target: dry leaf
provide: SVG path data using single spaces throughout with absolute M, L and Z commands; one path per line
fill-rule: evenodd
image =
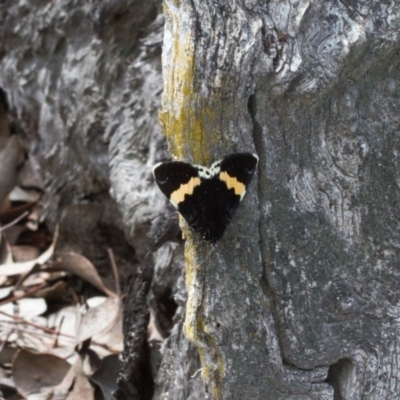
M 91 385 L 88 379 L 84 373 L 82 365 L 82 361 L 79 356 L 73 366 L 73 371 L 75 375 L 75 378 L 73 387 L 66 400 L 94 400 L 94 389 Z
M 57 227 L 54 236 L 53 241 L 49 248 L 37 258 L 31 261 L 25 262 L 14 263 L 10 263 L 4 264 L 0 266 L 0 276 L 10 276 L 28 272 L 37 264 L 41 265 L 48 261 L 53 254 L 55 247 L 58 235 L 58 229 Z
M 62 308 L 58 311 L 49 315 L 47 318 L 47 326 L 51 327 L 61 334 L 73 337 L 75 337 L 76 329 L 76 321 L 78 313 L 78 310 L 76 306 L 70 306 Z M 64 340 L 60 336 L 59 340 Z
M 4 344 L 0 352 L 0 364 L 3 366 L 7 366 L 7 367 L 11 366 L 13 358 L 14 358 L 17 351 L 19 351 L 17 348 Z
M 35 297 L 40 297 L 46 300 L 47 303 L 50 304 L 58 303 L 58 304 L 66 302 L 67 298 L 69 297 L 68 286 L 66 282 L 61 279 L 50 286 L 45 287 L 35 293 Z
M 89 308 L 86 313 L 81 316 L 81 318 L 76 336 L 78 344 L 96 335 L 113 328 L 114 325 L 118 319 L 118 315 L 120 311 L 120 303 L 118 299 L 114 297 L 109 297 L 101 304 L 95 307 Z
M 81 255 L 74 252 L 69 252 L 63 254 L 60 262 L 53 265 L 63 270 L 71 272 L 90 283 L 95 287 L 103 292 L 109 296 L 115 297 L 116 295 L 114 292 L 106 288 L 97 271 L 93 264 L 85 257 Z
M 12 207 L 12 204 L 8 197 L 6 197 L 0 205 L 0 216 L 3 220 L 3 215 L 6 215 Z
M 30 212 L 27 218 L 27 228 L 28 228 L 33 231 L 39 231 L 40 219 L 43 211 L 42 207 L 43 208 L 41 204 L 35 204 L 30 211 Z
M 4 236 L 8 241 L 11 246 L 15 244 L 17 241 L 20 235 L 27 229 L 26 226 L 22 225 L 14 225 L 7 228 L 7 229 L 3 234 Z
M 12 315 L 16 315 L 22 318 L 26 319 L 30 319 L 40 315 L 44 313 L 47 309 L 47 305 L 44 299 L 40 298 L 23 298 L 13 303 L 7 303 L 1 306 L 0 307 L 0 311 Z M 1 319 L 4 320 L 12 320 L 12 319 L 2 314 Z
M 40 198 L 42 193 L 37 190 L 31 189 L 24 189 L 18 186 L 15 186 L 9 194 L 9 199 L 14 202 L 24 202 L 33 203 L 37 202 Z
M 4 392 L 8 394 L 7 399 L 8 400 L 20 399 L 20 397 L 13 397 L 16 395 L 16 391 L 15 384 L 12 378 L 2 377 L 0 379 L 0 389 L 2 394 Z M 0 400 L 4 400 L 6 399 L 0 396 Z M 10 398 L 10 393 L 6 392 L 11 392 L 12 394 Z
M 51 400 L 62 400 L 66 399 L 69 393 L 72 389 L 75 384 L 76 376 L 76 372 L 73 365 L 71 365 L 70 369 L 64 377 L 60 384 L 59 384 L 54 388 L 53 393 Z
M 11 293 L 13 289 L 13 287 L 11 286 L 7 287 L 4 287 L 0 288 L 0 300 L 2 300 L 8 297 Z
M 40 255 L 39 250 L 37 247 L 29 245 L 16 245 L 18 246 L 13 246 L 11 247 L 13 256 L 13 259 L 17 262 L 23 262 L 30 261 L 37 258 Z
M 12 205 L 10 202 L 10 207 L 6 209 L 1 208 L 0 215 L 1 221 L 3 224 L 7 224 L 11 223 L 15 220 L 20 218 L 22 214 L 23 215 L 25 216 L 29 214 L 30 210 L 35 207 L 35 203 L 27 203 L 16 205 Z M 3 204 L 5 203 L 4 201 Z
M 1 252 L 1 259 L 3 263 L 10 263 L 13 261 L 12 256 L 11 246 L 9 244 L 7 240 L 7 238 L 3 238 L 3 240 L 1 240 L 1 248 L 0 246 Z
M 75 353 L 76 354 L 75 361 L 61 383 L 54 388 L 54 394 L 52 400 L 66 399 L 71 400 L 94 400 L 94 391 L 83 371 L 81 357 Z
M 30 287 L 42 285 L 54 277 L 50 273 L 41 269 L 43 267 L 40 265 L 36 265 L 31 271 L 22 278 L 15 284 L 16 290 L 21 290 L 22 287 L 24 291 Z M 37 297 L 39 296 L 34 296 Z
M 44 393 L 48 393 L 54 390 L 55 387 L 61 383 L 72 366 L 64 360 L 51 354 L 37 354 L 24 350 L 20 350 L 16 355 L 13 361 L 12 369 L 12 373 L 16 387 L 19 393 L 26 397 L 35 394 Z
M 94 346 L 98 345 L 102 345 L 106 346 L 109 351 L 108 354 L 111 352 L 117 353 L 121 353 L 123 350 L 123 331 L 122 327 L 123 321 L 123 313 L 121 307 L 116 319 L 111 329 L 96 335 L 93 338 L 93 344 Z M 104 349 L 102 349 L 97 352 L 104 354 Z

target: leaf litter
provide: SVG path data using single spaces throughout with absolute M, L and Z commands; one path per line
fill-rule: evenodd
M 0 131 L 0 397 L 16 399 L 109 399 L 116 388 L 116 379 L 119 368 L 119 358 L 123 347 L 121 297 L 119 288 L 115 291 L 105 285 L 93 263 L 83 255 L 72 251 L 57 252 L 58 227 L 50 234 L 41 218 L 43 206 L 41 199 L 43 188 L 40 180 L 36 177 L 30 160 L 23 162 L 23 151 L 16 136 Z M 70 282 L 69 276 L 75 276 L 97 291 L 98 295 L 85 299 Z M 110 267 L 116 279 L 117 274 L 113 253 L 109 249 Z M 19 183 L 24 179 L 28 182 L 25 186 Z

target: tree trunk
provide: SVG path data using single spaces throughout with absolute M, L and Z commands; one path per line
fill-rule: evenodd
M 400 245 L 399 215 L 399 168 L 400 140 L 397 132 L 400 82 L 398 28 L 400 9 L 397 4 L 315 2 L 197 1 L 165 1 L 166 27 L 163 52 L 164 89 L 161 119 L 173 153 L 179 158 L 206 164 L 232 151 L 256 151 L 260 157 L 258 174 L 237 216 L 215 248 L 192 239 L 190 232 L 186 232 L 186 276 L 188 295 L 186 309 L 185 334 L 199 350 L 203 379 L 215 399 L 398 399 L 400 395 L 397 366 L 399 291 L 398 257 Z M 186 398 L 176 393 L 170 398 Z
M 67 0 L 60 2 L 1 2 L 0 7 L 0 88 L 7 94 L 16 132 L 23 133 L 25 149 L 40 167 L 46 184 L 47 198 L 44 217 L 50 227 L 61 220 L 61 246 L 78 247 L 102 271 L 109 270 L 105 249 L 113 247 L 125 286 L 133 278 L 125 313 L 126 345 L 117 398 L 148 399 L 316 399 L 399 399 L 398 351 L 400 215 L 399 137 L 400 81 L 400 5 L 396 2 L 276 1 L 164 0 L 165 30 L 159 1 L 121 0 L 78 2 Z M 236 215 L 220 241 L 214 247 L 203 242 L 181 221 L 186 243 L 184 264 L 181 245 L 163 242 L 176 238 L 176 218 L 152 180 L 150 167 L 168 156 L 157 114 L 161 104 L 160 119 L 172 154 L 180 159 L 207 165 L 234 151 L 253 151 L 260 157 L 259 168 Z M 145 343 L 150 304 L 159 329 L 166 337 L 162 345 Z M 163 37 L 163 96 L 160 58 Z M 186 264 L 187 302 L 182 270 Z

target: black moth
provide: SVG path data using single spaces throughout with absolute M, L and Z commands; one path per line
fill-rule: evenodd
M 164 162 L 157 164 L 153 169 L 153 174 L 160 189 L 176 208 L 193 229 L 200 234 L 202 238 L 212 243 L 217 242 L 222 236 L 233 217 L 238 207 L 255 172 L 258 162 L 258 156 L 251 153 L 235 153 L 227 156 L 221 160 L 213 163 L 210 168 L 178 161 Z

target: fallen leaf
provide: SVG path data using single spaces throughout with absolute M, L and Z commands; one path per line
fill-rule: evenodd
M 8 241 L 11 246 L 15 244 L 17 241 L 20 235 L 27 229 L 26 226 L 22 225 L 14 225 L 7 228 L 7 229 L 3 234 L 4 236 Z M 0 263 L 1 264 L 5 262 Z
M 101 345 L 105 346 L 109 352 L 120 353 L 123 351 L 123 331 L 122 327 L 123 321 L 123 313 L 121 307 L 117 316 L 112 328 L 94 336 L 93 337 L 93 345 Z M 104 349 L 102 352 L 104 355 Z
M 10 276 L 28 272 L 30 270 L 37 264 L 41 265 L 48 261 L 53 254 L 57 240 L 58 234 L 58 228 L 57 226 L 54 236 L 53 241 L 49 248 L 37 258 L 31 261 L 25 262 L 14 263 L 10 263 L 4 264 L 0 266 L 0 276 Z
M 48 280 L 53 277 L 51 273 L 45 271 L 41 265 L 37 264 L 29 273 L 25 275 L 15 284 L 16 290 L 20 290 L 22 288 L 20 287 L 27 288 L 32 286 L 36 286 L 44 284 Z
M 105 303 L 105 302 L 107 298 L 102 296 L 93 296 L 95 297 L 88 298 L 86 301 L 86 303 L 89 307 L 90 308 L 95 308 Z
M 109 296 L 115 297 L 117 294 L 107 288 L 106 288 L 95 267 L 87 258 L 81 255 L 74 252 L 63 253 L 59 262 L 53 264 L 54 268 L 55 266 L 65 271 L 71 272 L 90 283 L 98 289 L 102 291 Z
M 24 189 L 18 186 L 15 186 L 9 194 L 9 199 L 13 202 L 22 202 L 33 203 L 37 202 L 40 198 L 42 193 L 37 190 L 32 189 L 28 190 L 29 189 Z
M 82 365 L 82 361 L 79 356 L 77 360 L 74 364 L 72 369 L 75 374 L 74 384 L 72 389 L 68 395 L 67 400 L 94 400 L 94 389 L 90 383 L 88 379 L 84 373 Z
M 59 280 L 50 286 L 45 287 L 41 289 L 35 293 L 35 297 L 44 298 L 48 304 L 60 304 L 65 303 L 70 296 L 68 289 L 69 288 L 66 282 L 62 280 Z
M 1 393 L 5 395 L 7 399 L 8 400 L 16 400 L 22 398 L 20 397 L 14 397 L 17 395 L 16 391 L 15 384 L 12 378 L 2 377 L 0 379 L 0 387 Z M 0 400 L 5 400 L 5 398 L 0 396 Z
M 6 209 L 1 208 L 0 215 L 1 222 L 4 224 L 8 224 L 13 222 L 15 219 L 19 218 L 22 214 L 27 215 L 28 215 L 30 211 L 35 205 L 35 203 L 27 203 L 15 205 L 12 205 L 10 202 L 10 207 Z M 4 204 L 6 202 L 3 202 L 3 206 Z M 28 213 L 28 214 L 24 214 L 24 213 Z
M 44 313 L 47 309 L 47 305 L 44 299 L 40 298 L 23 298 L 14 303 L 8 303 L 0 306 L 0 311 L 12 315 L 17 315 L 22 318 L 26 319 L 30 319 L 40 315 Z M 2 320 L 13 320 L 3 315 L 1 316 Z
M 72 389 L 75 384 L 76 376 L 76 372 L 73 365 L 72 364 L 69 370 L 66 374 L 61 382 L 54 388 L 53 393 L 51 400 L 55 400 L 66 399 L 69 393 Z
M 4 344 L 0 352 L 0 364 L 3 366 L 7 366 L 7 367 L 11 366 L 13 358 L 14 358 L 16 353 L 18 350 L 17 348 Z
M 27 351 L 28 350 L 20 350 L 14 358 L 12 366 L 12 374 L 17 389 L 19 393 L 26 397 L 36 394 L 43 393 L 50 393 L 55 387 L 61 383 L 71 367 L 69 363 L 60 358 L 50 354 L 39 354 Z
M 0 300 L 7 298 L 11 293 L 13 289 L 13 287 L 11 286 L 7 287 L 4 287 L 0 288 Z
M 12 256 L 11 246 L 9 244 L 7 238 L 3 238 L 3 241 L 2 239 L 0 244 L 1 254 L 1 261 L 4 263 L 10 263 L 13 261 Z M 0 238 L 2 237 L 1 235 Z
M 76 306 L 69 306 L 61 308 L 59 311 L 49 314 L 47 320 L 47 326 L 51 327 L 61 334 L 74 338 L 77 328 L 77 324 L 78 310 Z M 58 340 L 59 342 L 59 346 L 64 345 L 69 345 L 72 343 L 69 339 L 67 344 L 61 335 Z M 72 344 L 75 345 L 75 342 Z
M 13 256 L 13 259 L 17 262 L 23 262 L 30 261 L 38 257 L 39 255 L 39 250 L 37 247 L 28 245 L 17 245 L 11 247 Z
M 94 389 L 85 375 L 83 371 L 81 358 L 77 353 L 73 364 L 68 372 L 65 376 L 61 383 L 54 388 L 54 394 L 52 400 L 64 399 L 73 400 L 94 400 Z
M 118 315 L 120 311 L 120 301 L 115 297 L 105 298 L 103 303 L 94 307 L 89 308 L 81 317 L 76 336 L 78 344 L 94 336 L 112 328 L 118 319 Z
M 12 204 L 8 197 L 6 197 L 0 205 L 0 215 L 1 219 L 3 219 L 3 215 L 7 214 L 12 207 Z
M 43 213 L 43 205 L 39 203 L 36 203 L 32 208 L 27 218 L 27 224 L 26 224 L 29 229 L 33 231 L 38 231 L 39 229 L 40 223 L 40 219 Z

